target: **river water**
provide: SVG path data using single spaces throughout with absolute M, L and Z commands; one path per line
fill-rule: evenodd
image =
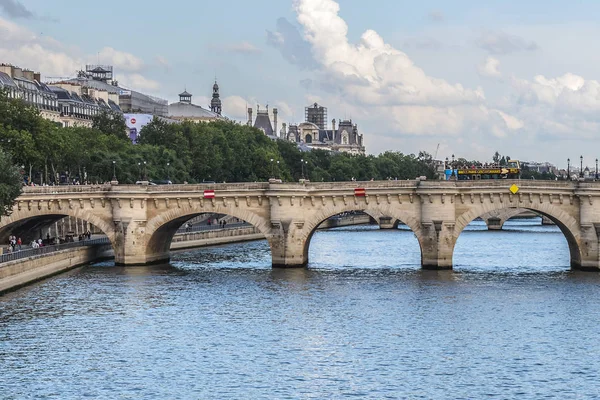
M 262 241 L 177 253 L 169 266 L 117 268 L 108 263 L 84 267 L 0 297 L 0 399 L 84 399 L 322 399 L 326 398 L 407 399 L 588 399 L 600 396 L 600 318 L 599 273 L 570 272 L 567 241 L 555 226 L 540 226 L 539 220 L 509 221 L 502 232 L 487 232 L 482 221 L 471 224 L 459 239 L 455 254 L 455 271 L 420 271 L 418 243 L 409 230 L 381 231 L 372 227 L 343 228 L 314 234 L 308 270 L 271 270 L 269 246 Z

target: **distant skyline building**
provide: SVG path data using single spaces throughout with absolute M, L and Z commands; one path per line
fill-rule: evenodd
M 318 128 L 323 130 L 326 129 L 327 121 L 327 108 L 319 105 L 315 102 L 313 106 L 305 107 L 305 122 L 309 122 L 315 124 Z
M 339 125 L 336 126 L 336 119 L 331 120 L 331 129 L 327 129 L 325 120 L 327 117 L 327 108 L 315 103 L 305 109 L 305 122 L 298 124 L 284 124 L 280 133 L 280 138 L 286 140 L 292 141 L 305 148 L 344 152 L 352 154 L 365 154 L 366 150 L 363 141 L 363 135 L 359 133 L 357 125 L 350 120 L 339 120 Z
M 113 79 L 113 67 L 108 65 L 86 65 L 85 71 L 79 71 L 76 78 L 69 79 L 60 81 L 55 83 L 73 83 L 85 88 L 90 88 L 98 90 L 105 91 L 111 95 L 118 96 L 118 104 L 121 110 L 126 113 L 144 113 L 164 117 L 168 116 L 168 101 L 163 99 L 120 86 L 118 82 Z
M 219 88 L 217 81 L 215 79 L 215 82 L 213 86 L 213 91 L 211 103 L 211 111 L 219 115 L 221 115 L 222 111 L 222 104 L 220 99 Z
M 210 108 L 210 110 L 198 105 L 192 103 L 192 99 L 193 95 L 186 90 L 179 94 L 179 102 L 169 104 L 169 110 L 168 114 L 170 119 L 181 121 L 204 122 L 208 122 L 226 119 L 221 115 L 222 111 L 222 107 L 219 92 L 219 86 L 215 80 Z
M 41 82 L 41 74 L 36 72 L 11 65 L 2 63 L 0 67 L 0 89 L 6 89 L 10 97 L 19 98 L 38 109 L 42 117 L 66 127 L 75 126 L 91 126 L 93 117 L 102 112 L 114 112 L 121 113 L 119 106 L 111 100 L 107 92 L 83 87 L 81 85 L 69 83 L 50 85 Z M 113 98 L 118 101 L 117 97 Z
M 252 120 L 253 112 L 253 108 L 248 108 L 248 118 L 247 125 L 252 126 L 264 132 L 269 138 L 274 139 L 278 139 L 277 133 L 278 121 L 278 109 L 274 107 L 272 111 L 273 119 L 273 125 L 271 122 L 271 118 L 269 114 L 269 107 L 267 104 L 266 108 L 261 110 L 260 105 L 257 105 L 257 111 L 256 118 L 254 122 Z

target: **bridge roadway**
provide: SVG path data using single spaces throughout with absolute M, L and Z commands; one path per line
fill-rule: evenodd
M 15 203 L 11 216 L 0 218 L 0 241 L 4 241 L 8 235 L 52 219 L 72 216 L 90 222 L 105 233 L 113 246 L 116 262 L 121 265 L 135 265 L 166 261 L 170 258 L 169 249 L 173 236 L 185 221 L 204 213 L 216 213 L 234 216 L 255 226 L 270 243 L 273 267 L 301 267 L 307 265 L 310 240 L 320 223 L 332 216 L 348 211 L 363 211 L 376 219 L 389 218 L 403 222 L 413 231 L 420 245 L 422 267 L 436 269 L 451 269 L 454 246 L 461 232 L 474 218 L 517 209 L 533 211 L 552 220 L 562 231 L 569 245 L 572 267 L 593 270 L 600 269 L 599 248 L 600 226 L 600 183 L 586 182 L 528 181 L 395 181 L 279 184 L 257 183 L 152 186 L 140 185 L 65 186 L 53 187 L 27 187 Z M 357 188 L 365 188 L 366 196 L 354 196 Z M 513 183 L 521 189 L 515 195 L 508 190 Z M 214 198 L 210 198 L 208 190 L 214 190 Z

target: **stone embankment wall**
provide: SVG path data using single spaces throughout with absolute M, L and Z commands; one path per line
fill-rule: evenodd
M 338 218 L 330 218 L 324 221 L 319 225 L 318 229 L 328 229 L 338 227 L 357 225 L 363 225 L 372 223 L 370 215 L 351 215 Z
M 48 254 L 42 254 L 26 258 L 16 260 L 0 264 L 0 294 L 8 291 L 13 290 L 31 283 L 69 270 L 82 265 L 87 264 L 100 259 L 114 257 L 113 251 L 110 245 L 98 246 L 80 247 L 63 250 Z
M 114 258 L 114 253 L 110 245 L 102 246 L 79 247 L 72 249 L 67 249 L 48 254 L 41 254 L 0 264 L 0 294 L 19 288 L 40 280 L 101 259 Z M 176 234 L 173 239 L 171 250 L 192 248 L 248 241 L 266 239 L 255 227 L 243 227 L 190 233 Z
M 41 254 L 0 264 L 0 294 L 19 288 L 31 283 L 104 258 L 114 258 L 114 252 L 110 245 L 67 249 L 48 254 Z M 171 246 L 171 250 L 179 250 L 265 239 L 264 235 L 259 230 L 252 226 L 246 227 L 236 227 L 187 233 L 181 233 L 174 235 Z M 319 229 L 324 229 L 343 226 L 365 224 L 369 224 L 371 219 L 367 214 L 326 220 Z
M 241 228 L 228 228 L 216 230 L 211 230 L 188 233 L 182 233 L 174 235 L 171 245 L 171 250 L 177 250 L 217 245 L 231 243 L 265 239 L 265 236 L 256 228 L 250 226 Z

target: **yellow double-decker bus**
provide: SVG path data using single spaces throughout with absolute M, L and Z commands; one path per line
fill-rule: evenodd
M 509 160 L 506 165 L 502 166 L 482 167 L 459 167 L 453 170 L 451 169 L 446 169 L 446 179 L 450 180 L 454 179 L 461 180 L 499 179 L 520 179 L 521 171 L 520 162 L 517 160 Z

